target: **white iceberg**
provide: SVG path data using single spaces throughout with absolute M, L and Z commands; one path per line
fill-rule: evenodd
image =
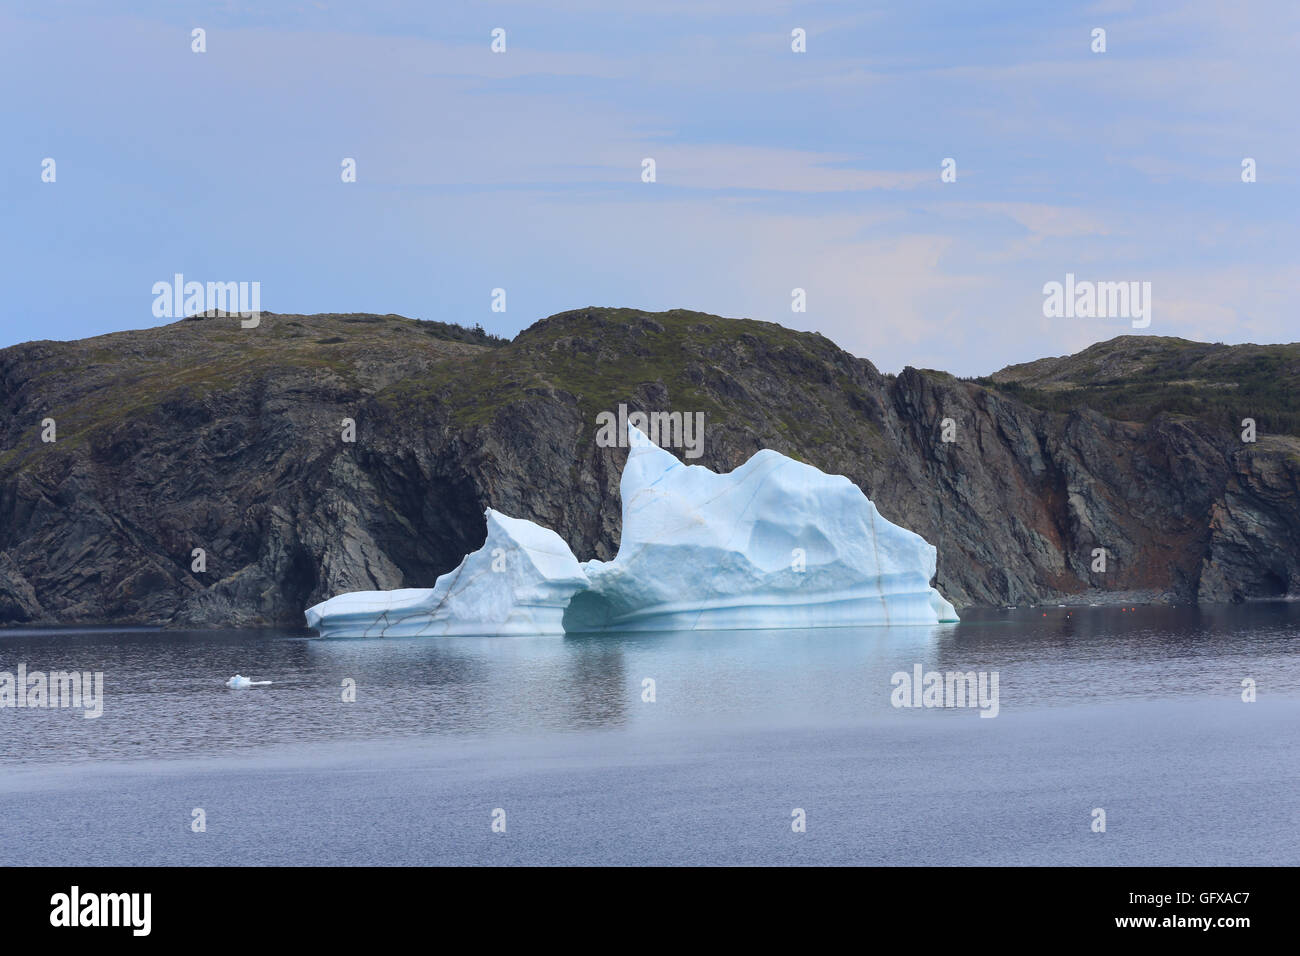
M 307 625 L 318 629 L 322 637 L 397 637 L 455 635 L 527 635 L 563 633 L 562 616 L 572 596 L 589 582 L 566 543 L 554 532 L 527 520 L 512 518 L 490 508 L 486 510 L 487 536 L 483 547 L 464 558 L 458 567 L 438 578 L 433 588 L 352 592 L 333 597 L 306 610 Z
M 270 681 L 253 681 L 249 678 L 236 674 L 225 683 L 225 686 L 232 689 L 244 689 L 256 686 L 269 686 L 273 683 Z
M 621 544 L 614 560 L 579 563 L 560 536 L 536 524 L 488 509 L 486 543 L 430 588 L 341 594 L 306 610 L 307 623 L 325 637 L 547 634 L 603 631 L 761 629 L 933 624 L 958 620 L 953 607 L 929 584 L 936 571 L 936 549 L 915 533 L 888 522 L 855 484 L 770 450 L 762 450 L 733 472 L 722 474 L 683 464 L 630 426 L 630 451 L 620 483 L 623 512 Z
M 700 466 L 687 466 L 630 427 L 630 451 L 620 484 L 623 514 L 619 552 L 612 562 L 589 561 L 583 567 L 591 583 L 586 591 L 576 594 L 565 617 L 565 630 L 714 630 L 932 624 L 958 620 L 953 607 L 929 583 L 936 571 L 936 551 L 923 538 L 884 519 L 863 492 L 846 477 L 828 474 L 771 450 L 762 450 L 729 474 L 719 474 Z

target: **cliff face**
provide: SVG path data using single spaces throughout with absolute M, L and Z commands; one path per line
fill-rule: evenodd
M 346 590 L 426 586 L 483 542 L 485 506 L 556 529 L 580 559 L 614 556 L 619 532 L 618 480 L 626 450 L 597 446 L 597 414 L 628 408 L 705 414 L 702 464 L 725 472 L 766 446 L 856 481 L 887 518 L 925 536 L 939 548 L 938 588 L 956 604 L 1036 603 L 1071 596 L 1219 601 L 1300 593 L 1300 440 L 1265 432 L 1251 445 L 1219 420 L 1164 411 L 1134 423 L 1095 411 L 1089 384 L 1049 382 L 1053 369 L 1035 364 L 1033 392 L 1021 395 L 1015 368 L 983 384 L 912 369 L 892 378 L 817 335 L 697 313 L 583 309 L 542 320 L 505 344 L 449 327 L 386 315 L 264 316 L 260 328 L 244 330 L 235 319 L 209 318 L 67 343 L 37 342 L 0 350 L 0 623 L 302 624 L 304 607 Z M 1093 570 L 1096 548 L 1106 548 L 1105 571 Z M 355 441 L 346 441 L 344 419 L 355 422 Z

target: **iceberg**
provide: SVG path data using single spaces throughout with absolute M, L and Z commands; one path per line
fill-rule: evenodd
M 618 554 L 612 562 L 590 561 L 583 565 L 591 585 L 574 597 L 565 616 L 566 631 L 762 629 L 931 624 L 958 620 L 953 606 L 928 584 L 936 572 L 937 551 L 919 535 L 886 521 L 862 491 L 845 476 L 831 475 L 772 450 L 761 450 L 731 473 L 719 474 L 701 466 L 686 466 L 634 428 L 629 428 L 629 455 L 620 483 L 624 519 Z
M 225 684 L 228 688 L 235 689 L 244 689 L 256 686 L 269 686 L 273 683 L 270 681 L 253 681 L 249 678 L 236 674 L 228 680 Z
M 563 540 L 550 529 L 488 509 L 486 543 L 428 589 L 356 592 L 336 596 L 307 610 L 307 620 L 323 637 L 552 634 L 611 631 L 765 629 L 938 624 L 958 620 L 954 607 L 930 584 L 936 572 L 937 551 L 919 535 L 889 522 L 848 477 L 831 475 L 772 450 L 763 450 L 726 475 L 684 464 L 629 425 L 629 455 L 621 478 L 622 534 L 614 560 L 579 563 Z
M 556 533 L 527 520 L 512 518 L 490 508 L 485 511 L 487 534 L 483 547 L 464 558 L 458 567 L 438 578 L 433 588 L 353 592 L 339 595 L 306 610 L 307 625 L 318 629 L 322 637 L 401 637 L 451 635 L 530 635 L 563 634 L 562 616 L 573 594 L 589 585 L 584 572 L 568 546 Z

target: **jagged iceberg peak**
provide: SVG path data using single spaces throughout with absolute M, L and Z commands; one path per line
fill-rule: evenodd
M 726 475 L 683 464 L 629 425 L 629 456 L 620 484 L 624 520 L 618 554 L 612 562 L 588 561 L 584 566 L 592 586 L 576 596 L 564 620 L 567 630 L 775 628 L 937 623 L 957 620 L 953 607 L 928 585 L 936 570 L 936 550 L 918 535 L 887 521 L 856 485 L 843 476 L 831 475 L 772 450 L 763 450 Z
M 527 520 L 513 518 L 489 508 L 485 512 L 487 534 L 483 547 L 464 558 L 458 567 L 438 578 L 433 588 L 353 592 L 337 596 L 306 610 L 308 626 L 317 628 L 323 637 L 539 634 L 562 634 L 562 614 L 573 594 L 587 586 L 587 577 L 566 543 L 554 532 Z

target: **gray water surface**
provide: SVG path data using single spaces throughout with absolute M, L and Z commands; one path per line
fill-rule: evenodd
M 963 623 L 926 628 L 641 634 L 621 636 L 324 641 L 291 632 L 0 631 L 0 669 L 103 671 L 104 716 L 88 720 L 75 710 L 0 709 L 0 864 L 499 864 L 503 863 L 1300 864 L 1300 605 L 1272 603 L 1228 608 L 1046 608 L 966 613 Z M 982 719 L 977 708 L 903 709 L 891 706 L 891 674 L 921 669 L 998 672 L 999 716 Z M 222 685 L 236 671 L 273 686 L 233 692 Z M 1096 807 L 1107 811 L 1106 833 L 1090 829 Z M 1257 684 L 1257 703 L 1240 699 L 1246 677 Z M 207 832 L 191 831 L 194 808 L 204 809 Z M 796 807 L 808 817 L 804 834 L 790 829 Z M 505 811 L 506 833 L 490 828 L 496 809 Z M 344 681 L 355 681 L 356 701 L 343 701 Z M 655 701 L 643 701 L 645 679 L 654 680 Z

